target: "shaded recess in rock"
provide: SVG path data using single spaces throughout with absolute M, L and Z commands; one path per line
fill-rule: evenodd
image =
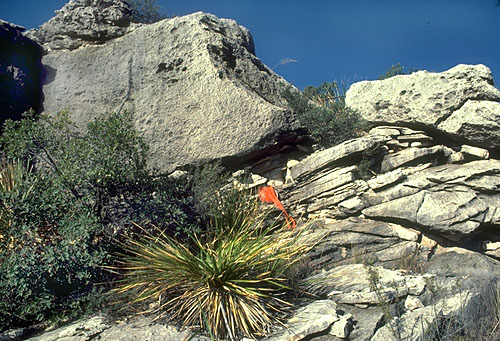
M 41 104 L 43 99 L 42 94 L 42 85 L 41 64 L 42 50 L 38 44 L 23 36 L 24 28 L 17 25 L 0 20 L 0 66 L 0 134 L 4 120 L 11 119 L 18 120 L 25 111 L 32 109 L 36 112 L 40 111 Z

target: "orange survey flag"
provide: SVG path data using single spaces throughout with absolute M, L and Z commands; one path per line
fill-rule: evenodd
M 283 211 L 287 223 L 287 227 L 291 229 L 293 229 L 296 227 L 296 223 L 294 219 L 295 218 L 290 217 L 286 211 L 284 207 L 278 198 L 277 194 L 273 186 L 266 186 L 268 187 L 263 187 L 259 188 L 259 197 L 261 201 L 270 203 L 274 203 L 276 207 Z

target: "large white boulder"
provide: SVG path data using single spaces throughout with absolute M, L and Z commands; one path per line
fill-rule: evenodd
M 500 100 L 500 90 L 494 87 L 491 71 L 485 65 L 468 65 L 460 64 L 446 71 L 438 73 L 420 71 L 407 75 L 400 75 L 383 80 L 358 82 L 352 85 L 346 94 L 346 104 L 360 113 L 364 119 L 375 125 L 399 124 L 442 133 L 450 133 L 450 137 L 492 149 L 500 146 L 500 138 L 496 122 L 499 115 L 498 101 Z
M 145 137 L 151 148 L 151 164 L 168 171 L 187 164 L 218 159 L 241 162 L 254 156 L 267 147 L 276 147 L 296 126 L 281 94 L 290 85 L 267 67 L 255 56 L 253 40 L 248 30 L 232 20 L 218 18 L 210 14 L 199 12 L 190 15 L 168 19 L 149 25 L 138 26 L 132 32 L 101 45 L 86 46 L 72 51 L 54 51 L 42 58 L 46 76 L 43 88 L 45 112 L 51 114 L 68 109 L 73 120 L 81 127 L 97 116 L 121 110 L 133 111 L 135 126 Z

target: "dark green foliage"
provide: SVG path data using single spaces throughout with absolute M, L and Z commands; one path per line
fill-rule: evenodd
M 68 114 L 60 114 L 55 117 L 41 117 L 36 120 L 32 112 L 19 122 L 8 121 L 0 140 L 0 147 L 9 160 L 20 160 L 12 166 L 1 165 L 0 199 L 0 330 L 51 320 L 72 317 L 92 307 L 103 287 L 94 284 L 110 279 L 111 274 L 100 266 L 111 264 L 111 256 L 118 248 L 117 238 L 122 234 L 131 235 L 132 222 L 142 223 L 146 228 L 153 224 L 175 235 L 187 235 L 197 230 L 199 218 L 193 208 L 190 188 L 182 182 L 170 179 L 146 168 L 147 145 L 134 129 L 131 113 L 105 115 L 89 124 L 85 132 L 78 131 L 70 121 Z
M 97 280 L 102 280 L 104 273 L 96 266 L 106 263 L 108 257 L 100 242 L 105 234 L 103 227 L 82 202 L 69 195 L 54 178 L 33 173 L 26 169 L 23 176 L 17 178 L 13 190 L 0 189 L 0 199 L 4 225 L 1 230 L 2 236 L 0 242 L 0 331 L 13 326 L 20 326 L 42 321 L 57 315 L 60 319 L 81 311 L 75 307 L 84 308 L 83 302 L 98 293 L 91 285 Z
M 403 67 L 400 63 L 396 63 L 398 64 L 393 65 L 389 68 L 387 70 L 384 74 L 380 75 L 378 79 L 381 80 L 386 79 L 399 75 L 411 74 L 413 72 L 417 71 L 416 69 L 412 68 L 411 68 L 406 71 L 404 65 Z
M 193 197 L 192 190 L 186 183 L 187 179 L 183 178 L 179 179 L 170 179 L 164 176 L 149 177 L 149 183 L 142 183 L 140 191 L 135 191 L 124 194 L 120 200 L 116 200 L 110 205 L 108 217 L 110 222 L 115 226 L 120 226 L 124 228 L 128 228 L 132 226 L 132 222 L 139 224 L 146 230 L 155 230 L 160 229 L 178 238 L 186 238 L 194 232 L 198 232 L 202 221 L 202 214 L 197 210 L 197 206 L 193 202 Z
M 306 87 L 302 93 L 290 89 L 285 92 L 284 95 L 293 110 L 298 113 L 298 117 L 300 124 L 308 130 L 311 135 L 322 147 L 327 148 L 340 143 L 346 140 L 357 136 L 362 128 L 362 121 L 360 116 L 354 111 L 350 109 L 345 105 L 344 94 L 344 89 L 341 89 L 335 81 L 328 83 L 324 83 L 319 87 Z
M 138 23 L 143 23 L 148 24 L 156 22 L 165 19 L 166 15 L 160 9 L 155 0 L 127 0 L 132 9 L 132 21 Z
M 193 196 L 193 201 L 196 211 L 206 216 L 212 215 L 213 213 L 217 211 L 218 202 L 218 198 L 217 194 L 219 189 L 226 185 L 226 181 L 229 177 L 229 175 L 222 166 L 220 162 L 215 162 L 193 167 L 187 171 L 188 185 Z
M 367 180 L 377 174 L 380 170 L 380 164 L 382 159 L 385 154 L 385 150 L 381 147 L 380 143 L 368 149 L 365 149 L 362 153 L 360 162 L 358 164 L 358 170 L 359 176 L 363 179 Z
M 86 133 L 79 132 L 69 119 L 69 113 L 60 113 L 54 118 L 43 116 L 36 121 L 32 113 L 28 113 L 22 121 L 8 121 L 5 125 L 5 132 L 0 139 L 0 145 L 3 145 L 8 159 L 17 159 L 30 161 L 38 168 L 39 172 L 45 172 L 56 176 L 61 185 L 77 199 L 85 198 L 88 206 L 101 218 L 105 218 L 103 209 L 111 199 L 133 189 L 147 176 L 146 163 L 147 146 L 139 135 L 135 132 L 130 114 L 126 112 L 121 114 L 114 114 L 98 119 L 88 124 Z

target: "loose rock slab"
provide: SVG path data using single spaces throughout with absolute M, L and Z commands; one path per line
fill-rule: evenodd
M 451 116 L 438 125 L 438 129 L 456 136 L 464 137 L 470 143 L 479 146 L 496 149 L 500 147 L 500 103 L 492 101 L 485 101 L 469 100 L 459 109 L 453 112 Z
M 329 328 L 332 324 L 340 319 L 336 312 L 336 306 L 335 302 L 328 300 L 320 300 L 312 303 L 301 309 L 291 318 L 286 323 L 286 330 L 281 334 L 267 339 L 270 341 L 298 341 L 302 340 L 308 336 L 320 332 L 324 331 Z

